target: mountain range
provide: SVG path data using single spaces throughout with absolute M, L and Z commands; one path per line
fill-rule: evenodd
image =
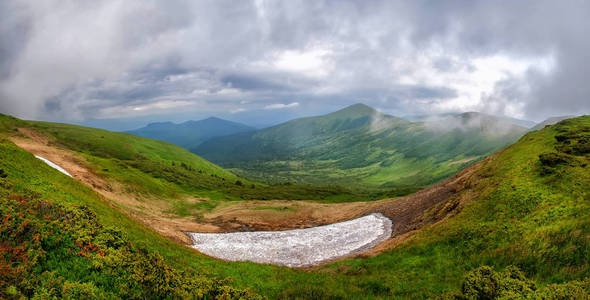
M 431 184 L 456 172 L 462 168 L 514 142 L 525 133 L 528 129 L 506 119 L 475 112 L 446 115 L 435 120 L 412 122 L 382 113 L 364 104 L 356 104 L 326 115 L 297 119 L 261 130 L 240 133 L 211 139 L 189 150 L 215 163 L 249 177 L 273 182 L 290 181 L 317 184 L 361 184 L 376 187 L 395 187 L 422 186 Z
M 230 121 L 214 117 L 210 117 L 199 121 L 188 121 L 183 123 L 177 124 L 170 122 L 165 122 L 151 123 L 144 127 L 126 132 L 139 136 L 169 142 L 188 149 L 195 148 L 203 142 L 212 138 L 256 130 L 254 128 L 243 124 Z

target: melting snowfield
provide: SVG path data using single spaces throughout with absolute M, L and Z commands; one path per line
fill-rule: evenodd
M 72 177 L 72 175 L 64 169 L 59 166 L 56 164 L 48 160 L 47 159 L 37 155 L 35 155 L 35 157 L 43 161 L 50 166 L 56 169 L 66 175 Z
M 380 214 L 372 214 L 363 217 L 344 222 L 304 229 L 281 231 L 240 232 L 226 233 L 187 233 L 194 242 L 193 247 L 205 254 L 228 261 L 250 261 L 260 263 L 267 263 L 292 267 L 303 267 L 315 265 L 333 259 L 361 252 L 371 248 L 391 236 L 392 221 Z

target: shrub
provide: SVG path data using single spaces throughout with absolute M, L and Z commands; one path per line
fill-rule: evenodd
M 89 283 L 70 282 L 66 281 L 63 285 L 62 290 L 62 295 L 64 299 L 78 299 L 82 300 L 99 299 L 99 293 L 96 288 L 92 283 L 88 282 Z
M 483 266 L 469 272 L 462 284 L 461 293 L 449 293 L 438 298 L 443 299 L 479 299 L 483 300 L 500 299 L 588 299 L 590 295 L 590 278 L 587 278 L 583 281 L 575 281 L 559 284 L 552 284 L 540 289 L 539 290 L 534 282 L 526 278 L 524 274 L 515 266 L 509 266 L 502 272 L 497 272 L 492 268 L 488 266 Z
M 545 166 L 554 167 L 560 164 L 568 163 L 569 159 L 570 158 L 566 155 L 559 153 L 552 152 L 550 153 L 544 153 L 539 155 L 539 159 L 542 165 Z
M 20 298 L 49 299 L 57 298 L 72 299 L 121 298 L 164 299 L 206 299 L 255 298 L 250 292 L 229 287 L 225 281 L 206 277 L 186 271 L 184 272 L 172 267 L 157 253 L 137 248 L 118 228 L 104 227 L 93 210 L 83 205 L 58 204 L 49 200 L 39 200 L 37 194 L 23 195 L 0 196 L 0 299 L 16 299 Z M 71 281 L 72 277 L 81 281 Z
M 464 296 L 475 299 L 495 299 L 498 294 L 500 283 L 500 277 L 498 273 L 494 271 L 491 267 L 483 266 L 469 273 L 463 283 L 461 289 Z
M 554 284 L 548 285 L 542 289 L 532 293 L 531 299 L 590 299 L 590 278 L 587 278 L 583 281 L 573 281 L 561 284 Z

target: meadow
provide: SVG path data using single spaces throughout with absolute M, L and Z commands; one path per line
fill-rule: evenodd
M 347 259 L 305 270 L 243 262 L 228 263 L 205 256 L 192 249 L 163 237 L 116 209 L 111 202 L 88 187 L 58 172 L 4 138 L 0 142 L 0 175 L 2 258 L 3 269 L 0 292 L 4 298 L 17 298 L 21 295 L 104 295 L 108 298 L 139 298 L 145 296 L 183 298 L 191 291 L 199 291 L 198 296 L 206 298 L 261 295 L 271 299 L 300 297 L 333 299 L 380 298 L 418 299 L 441 296 L 459 298 L 490 289 L 486 284 L 497 282 L 491 292 L 495 297 L 506 291 L 523 295 L 584 295 L 590 288 L 588 261 L 590 246 L 590 150 L 590 116 L 568 120 L 528 134 L 481 165 L 463 190 L 458 190 L 450 201 L 456 201 L 462 208 L 458 214 L 412 233 L 399 245 L 376 256 Z M 57 145 L 76 151 L 85 157 L 99 174 L 107 174 L 127 184 L 136 192 L 174 197 L 187 193 L 203 193 L 198 196 L 230 197 L 247 186 L 254 186 L 253 190 L 263 190 L 269 186 L 242 179 L 175 146 L 125 135 L 68 125 L 22 121 L 2 116 L 0 126 L 3 136 L 19 135 L 15 127 L 28 127 L 47 134 Z M 268 188 L 272 196 L 322 194 L 321 190 L 300 190 L 296 184 Z M 324 201 L 341 194 L 326 191 Z M 512 289 L 514 281 L 528 289 Z M 128 283 L 121 283 L 118 277 L 127 278 Z M 506 278 L 516 279 L 507 283 Z

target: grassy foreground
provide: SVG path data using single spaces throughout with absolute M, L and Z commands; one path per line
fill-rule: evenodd
M 452 200 L 465 206 L 458 215 L 417 232 L 401 245 L 374 257 L 343 260 L 310 270 L 299 270 L 249 263 L 227 263 L 210 258 L 163 238 L 115 210 L 100 196 L 87 187 L 49 167 L 6 139 L 0 140 L 1 198 L 0 215 L 2 244 L 0 294 L 5 298 L 49 294 L 78 298 L 82 295 L 131 298 L 168 296 L 181 298 L 191 291 L 199 291 L 194 297 L 253 296 L 243 289 L 271 298 L 409 298 L 486 296 L 482 291 L 490 291 L 493 297 L 504 295 L 498 289 L 507 289 L 503 275 L 517 278 L 529 288 L 510 292 L 528 296 L 543 293 L 550 298 L 575 291 L 579 295 L 588 295 L 588 283 L 574 281 L 589 277 L 590 238 L 590 117 L 580 117 L 528 134 L 517 143 L 500 152 L 495 159 L 485 162 L 464 190 L 458 192 Z M 167 158 L 157 149 L 143 149 L 147 161 L 179 161 L 177 156 Z M 82 149 L 84 132 L 77 140 L 74 128 L 69 138 L 57 138 L 65 147 Z M 194 168 L 209 168 L 207 172 L 232 181 L 235 177 L 219 168 L 205 164 Z M 135 175 L 147 176 L 143 166 L 126 165 L 131 183 Z M 0 123 L 5 132 L 11 132 L 12 127 L 31 124 L 11 119 Z M 87 150 L 82 150 L 99 165 L 111 159 Z M 501 273 L 480 269 L 468 272 L 485 264 Z M 170 181 L 151 176 L 163 184 L 162 189 L 167 188 Z M 515 265 L 523 272 L 522 276 L 516 274 L 510 265 Z M 41 130 L 57 136 L 50 128 L 39 125 Z M 120 151 L 113 144 L 104 151 Z

